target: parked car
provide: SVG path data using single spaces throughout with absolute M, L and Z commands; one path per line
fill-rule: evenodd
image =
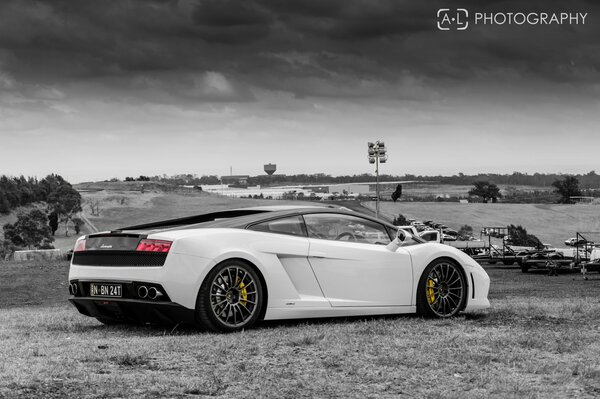
M 595 244 L 592 242 L 584 239 L 570 238 L 566 240 L 565 241 L 564 243 L 569 246 L 578 246 L 589 245 L 593 246 Z
M 430 317 L 452 317 L 460 312 L 488 308 L 489 278 L 483 268 L 469 256 L 452 247 L 436 243 L 428 243 L 392 225 L 359 213 L 324 207 L 285 207 L 278 206 L 229 210 L 154 223 L 126 227 L 80 237 L 75 246 L 69 273 L 69 299 L 79 312 L 107 324 L 124 322 L 169 323 L 189 322 L 212 331 L 235 331 L 251 327 L 259 320 L 414 313 Z

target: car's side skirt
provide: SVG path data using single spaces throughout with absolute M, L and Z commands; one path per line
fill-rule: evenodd
M 290 307 L 282 308 L 268 308 L 265 315 L 264 319 L 269 320 L 307 318 L 340 317 L 357 316 L 385 315 L 392 314 L 405 314 L 416 313 L 416 306 L 390 306 L 388 307 L 344 307 L 294 308 Z

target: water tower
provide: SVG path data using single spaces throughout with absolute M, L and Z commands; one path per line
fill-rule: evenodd
M 264 165 L 264 171 L 269 175 L 273 175 L 276 170 L 276 165 L 274 164 L 269 163 Z

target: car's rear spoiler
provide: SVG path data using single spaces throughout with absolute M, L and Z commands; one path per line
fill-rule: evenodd
M 269 210 L 261 209 L 238 209 L 236 210 L 229 210 L 210 213 L 186 217 L 166 220 L 120 228 L 111 231 L 114 232 L 127 231 L 134 230 L 143 230 L 181 226 L 189 225 L 213 221 L 217 219 L 225 219 L 267 212 Z

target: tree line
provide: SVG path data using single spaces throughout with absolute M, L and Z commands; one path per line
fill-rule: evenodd
M 52 174 L 40 180 L 33 177 L 25 178 L 24 176 L 16 177 L 0 176 L 0 213 L 6 214 L 19 207 L 34 204 L 44 204 L 28 211 L 22 211 L 17 214 L 17 222 L 3 225 L 4 241 L 0 243 L 0 252 L 6 253 L 22 248 L 49 248 L 60 222 L 65 224 L 65 235 L 69 234 L 69 224 L 74 224 L 76 232 L 83 223 L 74 216 L 81 211 L 81 197 L 71 184 L 58 175 Z
M 517 172 L 510 174 L 494 174 L 484 173 L 469 175 L 461 173 L 451 176 L 428 176 L 408 174 L 398 175 L 384 174 L 380 175 L 380 181 L 419 181 L 443 184 L 462 185 L 470 185 L 477 181 L 492 181 L 496 184 L 519 186 L 530 186 L 551 187 L 555 181 L 563 179 L 566 175 L 553 173 L 549 174 L 536 173 L 532 174 Z M 303 174 L 286 175 L 280 174 L 251 176 L 247 177 L 247 184 L 251 186 L 262 185 L 260 186 L 295 184 L 337 184 L 367 182 L 375 182 L 376 176 L 369 173 L 335 176 L 323 173 Z M 216 175 L 179 174 L 172 176 L 150 176 L 126 177 L 124 181 L 158 181 L 178 185 L 211 185 L 220 184 L 220 177 Z M 600 187 L 600 176 L 593 170 L 585 174 L 569 175 L 578 179 L 579 184 L 582 189 L 596 188 Z
M 59 208 L 59 212 L 71 207 L 73 201 L 81 200 L 79 193 L 65 180 L 60 176 L 55 174 L 51 174 L 40 180 L 34 177 L 11 177 L 4 175 L 0 176 L 0 213 L 5 214 L 18 207 L 27 205 L 38 202 L 46 202 L 54 205 Z
M 558 203 L 571 204 L 576 202 L 575 198 L 583 195 L 583 193 L 579 186 L 580 183 L 578 178 L 574 176 L 564 176 L 564 178 L 553 181 L 551 185 L 555 188 L 554 193 L 558 195 Z M 494 183 L 487 181 L 476 181 L 472 183 L 474 187 L 467 193 L 471 196 L 477 196 L 481 198 L 482 202 L 486 203 L 490 200 L 495 203 L 500 198 L 502 198 L 499 187 Z

